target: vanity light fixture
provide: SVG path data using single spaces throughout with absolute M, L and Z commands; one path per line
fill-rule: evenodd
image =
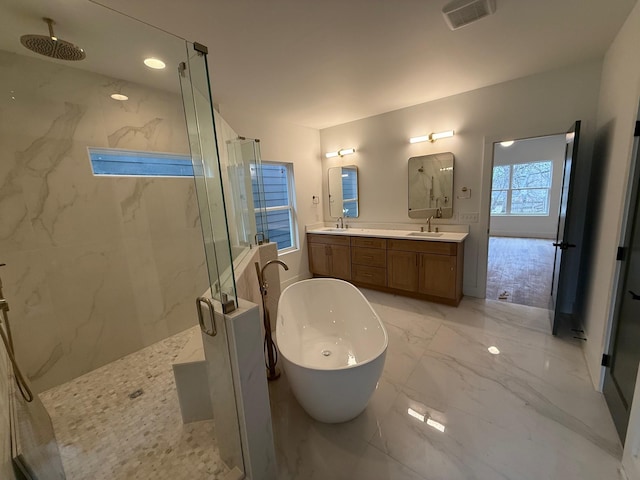
M 409 138 L 410 143 L 418 143 L 427 141 L 434 142 L 440 139 L 452 137 L 454 136 L 454 130 L 449 131 L 438 132 L 436 134 L 435 132 L 428 135 L 425 135 L 414 137 Z
M 500 142 L 500 144 L 501 146 L 506 148 L 512 146 L 514 143 L 514 141 L 512 140 L 508 141 L 506 141 Z
M 147 67 L 158 70 L 160 69 L 164 69 L 166 66 L 165 62 L 159 59 L 151 57 L 144 59 L 144 63 Z
M 421 135 L 423 136 L 412 137 L 409 139 L 410 143 L 417 143 L 424 142 L 429 140 L 429 136 L 427 135 Z
M 353 148 L 349 148 L 345 149 L 340 149 L 337 151 L 333 152 L 329 152 L 325 154 L 326 159 L 327 158 L 331 158 L 339 156 L 341 157 L 347 155 L 355 153 L 355 149 Z
M 437 140 L 445 138 L 453 137 L 454 136 L 454 132 L 455 131 L 451 130 L 450 131 L 446 131 L 435 133 L 431 133 L 429 136 L 429 141 L 434 142 Z
M 111 98 L 118 101 L 125 101 L 129 99 L 129 97 L 125 95 L 117 93 L 114 93 L 110 95 Z

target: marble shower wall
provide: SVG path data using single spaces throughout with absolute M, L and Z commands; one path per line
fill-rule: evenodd
M 93 177 L 87 150 L 88 146 L 182 153 L 189 152 L 181 96 L 50 62 L 0 51 L 0 256 L 0 262 L 8 263 L 2 272 L 20 363 L 38 391 L 53 387 L 196 324 L 194 300 L 208 285 L 193 178 Z M 125 102 L 113 101 L 108 95 L 120 90 L 131 98 Z

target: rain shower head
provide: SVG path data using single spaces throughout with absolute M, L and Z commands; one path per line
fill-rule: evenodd
M 53 58 L 64 60 L 74 61 L 83 60 L 86 56 L 83 49 L 69 42 L 59 39 L 54 35 L 53 28 L 54 21 L 46 17 L 42 19 L 48 24 L 49 32 L 49 36 L 30 34 L 21 36 L 20 40 L 23 46 L 36 53 Z

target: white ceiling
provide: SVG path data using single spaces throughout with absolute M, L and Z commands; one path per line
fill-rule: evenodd
M 208 46 L 213 95 L 216 103 L 316 128 L 322 128 L 479 88 L 485 86 L 587 60 L 601 58 L 637 0 L 497 0 L 497 14 L 455 31 L 448 30 L 440 12 L 447 0 L 181 0 L 95 0 L 105 5 L 182 37 Z M 45 33 L 46 25 L 38 20 L 38 10 L 48 11 L 61 25 L 57 33 L 61 38 L 83 45 L 90 44 L 91 35 L 102 34 L 90 47 L 111 56 L 110 74 L 128 79 L 149 77 L 149 70 L 138 72 L 138 57 L 153 50 L 155 37 L 159 43 L 174 43 L 143 27 L 124 28 L 109 14 L 97 14 L 87 7 L 87 0 L 3 0 L 3 4 L 22 7 L 24 20 L 32 16 L 30 23 L 16 25 L 4 14 L 0 20 L 0 48 L 7 49 L 4 39 L 7 30 L 30 29 L 21 33 Z M 65 36 L 62 30 L 65 20 L 78 30 L 75 39 Z M 85 47 L 89 66 L 90 48 Z

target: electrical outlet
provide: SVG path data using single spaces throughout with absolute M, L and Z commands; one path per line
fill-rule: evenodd
M 479 213 L 475 212 L 469 213 L 464 213 L 460 212 L 459 217 L 460 222 L 477 223 L 478 223 L 479 219 Z

